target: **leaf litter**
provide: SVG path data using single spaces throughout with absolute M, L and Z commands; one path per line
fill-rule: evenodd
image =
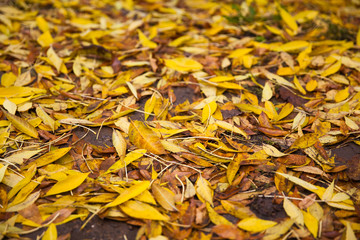
M 359 145 L 360 54 L 359 1 L 310 1 L 292 1 L 249 0 L 236 2 L 188 1 L 92 1 L 32 1 L 8 1 L 0 6 L 0 101 L 1 107 L 0 132 L 0 226 L 1 238 L 18 238 L 42 228 L 42 239 L 66 239 L 72 236 L 58 232 L 59 226 L 80 218 L 84 227 L 96 215 L 140 227 L 135 239 L 265 239 L 292 238 L 305 239 L 318 238 L 359 239 L 359 206 L 360 202 L 358 156 L 346 162 L 331 151 L 334 146 L 348 144 Z M 265 206 L 276 213 L 265 217 L 267 211 L 256 205 L 256 199 L 264 199 Z M 275 209 L 283 209 L 280 215 Z

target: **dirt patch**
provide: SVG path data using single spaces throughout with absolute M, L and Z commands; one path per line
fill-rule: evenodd
M 67 239 L 76 240 L 81 240 L 85 239 L 90 240 L 118 240 L 135 239 L 138 227 L 128 224 L 124 222 L 120 222 L 108 219 L 102 219 L 97 216 L 95 216 L 85 227 L 84 229 L 80 230 L 83 222 L 79 219 L 57 226 L 57 229 L 59 238 L 63 237 Z M 37 239 L 38 236 L 41 236 L 46 229 L 42 229 L 30 234 L 24 235 L 23 234 L 21 239 Z

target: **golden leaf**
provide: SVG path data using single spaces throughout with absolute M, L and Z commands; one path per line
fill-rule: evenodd
M 52 131 L 56 131 L 55 130 L 56 125 L 54 120 L 47 114 L 41 106 L 37 106 L 39 107 L 36 107 L 36 112 L 38 116 L 44 123 L 46 125 L 50 127 Z
M 57 240 L 58 238 L 56 226 L 54 223 L 51 223 L 48 227 L 48 228 L 45 232 L 42 238 L 42 240 Z
M 146 152 L 146 150 L 144 149 L 137 149 L 135 150 L 130 152 L 126 155 L 124 159 L 121 159 L 117 161 L 108 169 L 106 173 L 114 172 L 117 171 L 126 166 L 132 162 L 142 157 Z
M 278 5 L 278 9 L 281 17 L 282 19 L 295 34 L 296 34 L 298 30 L 298 26 L 295 19 L 291 16 L 288 12 Z
M 334 97 L 335 102 L 341 102 L 348 98 L 350 94 L 349 93 L 349 87 L 345 87 L 347 88 L 340 90 L 336 93 L 335 98 Z
M 263 144 L 263 149 L 266 153 L 267 154 L 270 156 L 275 157 L 280 157 L 288 155 L 281 152 L 273 146 L 268 144 Z
M 212 208 L 208 202 L 206 204 L 206 208 L 208 212 L 211 222 L 215 224 L 216 225 L 234 225 L 230 222 L 224 217 L 220 215 Z
M 273 95 L 272 89 L 269 82 L 266 82 L 262 92 L 262 97 L 261 101 L 263 102 L 267 101 L 271 99 Z
M 157 47 L 157 44 L 149 39 L 149 38 L 146 37 L 141 30 L 137 29 L 138 33 L 139 40 L 142 45 L 142 46 L 147 47 L 153 49 Z
M 302 213 L 304 217 L 304 221 L 305 225 L 313 236 L 316 238 L 318 233 L 319 223 L 317 219 L 310 213 L 305 211 L 302 211 Z
M 52 37 L 50 32 L 48 31 L 45 32 L 37 38 L 37 42 L 43 47 L 47 47 L 51 45 L 54 41 Z
M 153 183 L 151 188 L 152 190 L 152 192 L 157 202 L 165 209 L 169 211 L 178 211 L 178 210 L 175 205 L 175 195 L 168 189 L 162 187 L 157 183 Z
M 44 18 L 43 16 L 37 16 L 36 18 L 36 22 L 38 27 L 42 32 L 46 32 L 49 31 L 49 27 L 48 23 Z
M 282 235 L 289 231 L 292 226 L 294 222 L 292 219 L 287 219 L 274 226 L 265 230 L 265 236 L 262 238 L 265 240 L 275 240 L 280 238 L 281 236 Z
M 216 110 L 217 109 L 217 105 L 215 101 L 213 101 L 205 105 L 202 111 L 202 123 L 206 122 L 210 117 Z
M 213 205 L 213 191 L 210 186 L 210 183 L 200 175 L 197 180 L 195 185 L 195 189 L 197 194 L 199 198 L 200 199 L 211 204 L 212 207 Z
M 112 141 L 117 153 L 121 160 L 122 159 L 124 158 L 126 154 L 127 144 L 124 138 L 120 132 L 120 131 L 114 129 L 112 135 Z
M 149 188 L 150 184 L 150 182 L 148 181 L 142 181 L 140 182 L 135 184 L 124 191 L 113 201 L 105 206 L 107 208 L 116 206 L 121 204 L 135 197 L 143 192 Z
M 83 173 L 79 172 L 70 175 L 61 181 L 57 182 L 46 194 L 45 196 L 47 196 L 65 192 L 72 190 L 76 188 L 82 184 L 90 173 Z
M 192 59 L 188 58 L 176 58 L 172 59 L 164 59 L 166 67 L 181 72 L 188 72 L 201 70 L 203 67 L 200 63 Z
M 161 214 L 160 212 L 153 207 L 145 203 L 137 201 L 131 200 L 130 200 L 120 205 L 120 209 L 126 214 L 131 217 L 142 219 L 156 220 L 163 221 L 168 221 L 170 217 Z
M 68 148 L 62 148 L 53 150 L 45 154 L 38 158 L 34 161 L 30 163 L 32 165 L 30 166 L 36 165 L 36 167 L 41 167 L 53 162 L 61 158 L 62 157 L 71 150 L 71 147 L 66 147 Z
M 153 131 L 143 123 L 139 121 L 134 121 L 130 123 L 129 134 L 129 139 L 133 144 L 139 148 L 143 148 L 154 154 L 159 154 L 157 155 L 166 154 L 166 152 L 161 143 L 159 138 L 154 131 Z
M 249 217 L 251 218 L 246 218 L 240 221 L 237 225 L 239 228 L 253 233 L 261 232 L 267 229 L 276 225 L 277 223 L 277 222 L 266 220 L 261 219 L 256 217 Z
M 33 126 L 23 119 L 22 118 L 15 115 L 7 112 L 6 110 L 2 109 L 3 112 L 7 119 L 20 131 L 32 137 L 37 138 L 38 138 L 38 133 L 36 129 Z
M 304 225 L 304 217 L 301 210 L 293 203 L 288 199 L 286 198 L 284 198 L 283 206 L 285 211 L 289 217 L 295 221 L 295 223 L 299 224 L 300 225 Z
M 26 208 L 33 204 L 40 196 L 40 192 L 42 191 L 38 191 L 34 193 L 33 193 L 28 196 L 26 200 L 18 204 L 13 206 L 6 209 L 6 212 L 17 212 Z

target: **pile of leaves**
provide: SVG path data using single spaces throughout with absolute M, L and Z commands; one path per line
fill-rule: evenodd
M 352 142 L 359 145 L 360 103 L 360 14 L 359 1 L 334 0 L 328 1 L 270 1 L 266 0 L 226 1 L 186 0 L 182 1 L 82 0 L 65 1 L 55 0 L 12 0 L 0 6 L 0 101 L 1 105 L 0 136 L 0 237 L 17 238 L 43 228 L 42 239 L 67 239 L 69 235 L 57 235 L 57 226 L 79 218 L 86 224 L 96 215 L 139 226 L 137 239 L 267 239 L 290 238 L 355 239 L 359 237 L 360 225 L 359 159 L 344 162 L 331 152 L 332 147 Z

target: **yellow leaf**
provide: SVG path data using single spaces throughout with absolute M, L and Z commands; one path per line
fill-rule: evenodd
M 17 105 L 13 102 L 6 98 L 5 99 L 3 103 L 3 107 L 10 113 L 13 114 L 15 114 L 17 109 Z
M 175 194 L 173 193 L 168 189 L 162 187 L 157 183 L 153 183 L 152 186 L 152 192 L 157 202 L 165 209 L 169 211 L 178 211 L 178 210 L 175 205 Z
M 228 57 L 229 58 L 238 58 L 242 57 L 247 54 L 251 52 L 252 51 L 254 50 L 251 48 L 239 48 L 241 49 L 237 49 L 233 51 L 232 51 Z
M 15 115 L 7 112 L 6 110 L 2 109 L 3 112 L 7 119 L 20 131 L 34 138 L 38 138 L 38 133 L 36 129 L 33 126 L 23 119 L 22 118 Z
M 215 101 L 213 101 L 205 105 L 202 111 L 202 123 L 206 122 L 216 110 L 217 109 L 217 105 Z
M 208 202 L 206 204 L 206 208 L 208 212 L 211 222 L 215 224 L 216 225 L 234 225 L 230 222 L 224 217 L 220 215 L 212 208 Z
M 290 149 L 299 148 L 304 149 L 313 146 L 318 140 L 318 135 L 315 133 L 307 133 L 309 134 L 305 134 L 294 141 L 290 148 Z
M 36 112 L 38 116 L 42 120 L 45 125 L 49 126 L 52 130 L 53 131 L 54 131 L 56 126 L 55 122 L 43 109 L 40 105 L 37 107 L 36 108 Z
M 21 203 L 8 208 L 7 210 L 6 208 L 6 212 L 17 212 L 26 208 L 33 204 L 40 196 L 40 192 L 42 191 L 37 191 L 37 192 L 30 194 L 25 201 L 21 202 Z
M 238 202 L 233 202 L 226 200 L 221 200 L 221 204 L 226 211 L 230 214 L 240 219 L 243 219 L 248 218 L 254 215 L 250 208 Z
M 166 152 L 160 141 L 159 137 L 157 136 L 155 132 L 148 127 L 143 123 L 139 121 L 134 121 L 130 123 L 129 132 L 129 139 L 131 143 L 132 143 L 139 148 L 146 149 L 151 153 L 160 155 L 161 154 L 166 154 Z
M 335 73 L 339 71 L 341 67 L 342 63 L 341 64 L 341 60 L 340 60 L 336 62 L 324 71 L 321 74 L 321 76 L 325 77 Z
M 138 99 L 137 90 L 133 84 L 131 82 L 127 81 L 126 84 L 135 98 Z
M 292 130 L 296 129 L 304 123 L 306 119 L 306 114 L 303 112 L 299 112 L 294 119 L 292 126 Z
M 137 29 L 138 33 L 139 40 L 142 45 L 142 46 L 147 47 L 153 49 L 157 47 L 157 44 L 146 37 L 141 31 L 141 30 Z
M 78 173 L 70 175 L 66 178 L 63 180 L 58 182 L 47 192 L 45 196 L 47 196 L 65 192 L 72 190 L 76 188 L 82 184 L 90 173 L 82 173 L 78 172 Z
M 266 153 L 267 154 L 270 156 L 275 157 L 280 157 L 288 155 L 286 154 L 285 154 L 279 151 L 278 149 L 271 145 L 267 144 L 263 144 L 263 149 Z
M 246 218 L 240 221 L 237 225 L 240 229 L 254 233 L 261 232 L 267 229 L 276 225 L 277 223 L 277 222 L 266 220 L 261 219 L 254 217 L 249 217 L 251 218 Z
M 279 172 L 276 172 L 276 174 L 278 174 L 295 183 L 312 192 L 317 193 L 319 192 L 319 188 L 316 186 L 301 179 L 291 175 Z
M 110 203 L 105 206 L 107 208 L 116 206 L 121 204 L 135 197 L 143 192 L 149 188 L 150 184 L 150 182 L 148 181 L 144 181 L 137 183 L 127 189 L 120 194 L 114 201 Z
M 304 217 L 300 209 L 288 199 L 286 198 L 284 198 L 283 206 L 285 211 L 289 217 L 295 221 L 295 223 L 299 224 L 300 225 L 304 225 Z
M 166 67 L 181 72 L 188 72 L 201 70 L 204 67 L 200 63 L 192 59 L 188 58 L 176 58 L 172 59 L 164 59 Z
M 145 116 L 144 115 L 146 121 L 147 119 L 152 112 L 153 112 L 156 102 L 155 92 L 146 102 L 144 108 L 145 114 L 144 112 Z
M 37 16 L 36 18 L 36 22 L 38 27 L 43 33 L 49 31 L 49 27 L 48 22 L 42 17 L 44 16 Z
M 195 189 L 199 199 L 207 202 L 211 204 L 212 207 L 213 205 L 213 191 L 210 186 L 210 183 L 206 180 L 200 175 L 197 180 L 195 185 Z
M 317 219 L 310 213 L 305 211 L 302 211 L 304 217 L 304 221 L 305 225 L 313 236 L 316 238 L 317 238 L 319 223 Z
M 349 93 L 349 87 L 344 88 L 346 89 L 340 90 L 336 93 L 335 98 L 334 97 L 335 102 L 341 102 L 348 98 L 350 94 Z
M 280 51 L 289 52 L 296 51 L 304 49 L 310 45 L 310 43 L 306 41 L 300 40 L 295 40 L 297 41 L 292 41 L 281 45 L 279 46 L 275 46 L 271 49 L 274 51 L 275 51 L 282 52 Z
M 265 240 L 273 240 L 280 239 L 281 235 L 282 235 L 289 231 L 289 230 L 292 226 L 294 222 L 292 219 L 287 219 L 282 222 L 270 228 L 266 229 L 265 234 L 266 235 L 262 238 Z
M 49 31 L 44 32 L 43 34 L 38 37 L 37 42 L 43 47 L 49 47 L 54 41 Z
M 317 87 L 318 85 L 317 81 L 314 79 L 309 79 L 311 80 L 307 82 L 306 86 L 306 90 L 310 92 L 314 91 Z
M 222 82 L 231 81 L 235 79 L 233 76 L 219 76 L 211 78 L 208 80 L 211 82 L 219 83 L 217 82 Z
M 168 221 L 170 217 L 161 214 L 160 212 L 153 207 L 145 203 L 137 201 L 130 200 L 120 205 L 121 210 L 126 214 L 131 217 L 142 219 L 156 220 L 163 221 Z
M 31 181 L 25 186 L 20 190 L 12 202 L 9 204 L 8 205 L 9 208 L 15 205 L 17 205 L 26 200 L 26 199 L 33 191 L 42 181 L 45 177 L 45 175 L 38 177 L 35 181 Z
M 248 138 L 248 136 L 245 131 L 235 126 L 234 125 L 224 121 L 215 120 L 217 121 L 215 122 L 217 126 L 233 133 L 236 133 L 241 135 L 245 137 L 246 138 Z
M 228 179 L 229 184 L 233 184 L 232 183 L 240 167 L 241 158 L 240 157 L 236 157 L 233 161 L 230 162 L 226 171 L 227 181 Z
M 185 198 L 189 198 L 193 197 L 196 193 L 195 187 L 194 186 L 190 180 L 185 176 L 186 182 L 186 187 L 184 196 Z
M 243 56 L 242 57 L 242 62 L 244 66 L 245 67 L 249 69 L 254 63 L 254 57 L 251 55 L 245 55 Z
M 347 221 L 346 224 L 346 230 L 343 234 L 344 238 L 341 239 L 350 240 L 356 240 L 357 238 L 351 226 L 350 222 Z
M 275 74 L 272 73 L 264 69 L 261 69 L 261 71 L 269 80 L 273 80 L 277 82 L 280 85 L 282 85 L 293 88 L 294 89 L 296 89 L 295 85 L 292 83 L 288 81 L 284 78 Z
M 31 166 L 33 167 L 30 167 L 24 175 L 25 175 L 25 178 L 22 179 L 18 182 L 16 184 L 8 193 L 7 198 L 10 199 L 17 193 L 25 186 L 29 183 L 34 175 L 35 175 L 36 171 L 36 167 L 35 166 Z
M 61 158 L 62 157 L 71 150 L 71 147 L 66 147 L 68 148 L 62 148 L 53 150 L 47 153 L 46 153 L 31 163 L 32 166 L 35 165 L 38 167 L 41 167 L 53 162 Z
M 17 78 L 17 76 L 11 72 L 7 72 L 9 73 L 4 73 L 1 77 L 1 85 L 5 87 L 9 87 L 13 85 L 14 85 L 15 82 Z
M 360 27 L 357 33 L 356 40 L 356 45 L 359 46 L 360 46 Z
M 272 89 L 269 82 L 266 82 L 262 92 L 262 100 L 260 101 L 264 102 L 267 101 L 271 99 L 273 95 Z
M 280 112 L 276 118 L 273 119 L 276 121 L 278 121 L 288 116 L 293 111 L 294 107 L 291 103 L 286 103 L 283 107 Z
M 298 30 L 298 26 L 294 18 L 285 10 L 279 6 L 278 7 L 278 8 L 280 15 L 282 19 L 291 30 L 296 34 Z
M 142 157 L 146 152 L 146 150 L 144 149 L 137 149 L 135 150 L 130 152 L 126 155 L 124 159 L 121 159 L 117 161 L 108 169 L 106 173 L 114 172 L 117 171 L 126 166 L 132 162 Z
M 332 199 L 334 191 L 334 179 L 332 182 L 322 195 L 323 196 L 320 196 L 321 199 L 325 201 L 330 201 Z
M 185 36 L 182 36 L 174 40 L 169 43 L 169 46 L 173 47 L 177 47 L 192 39 L 192 37 L 188 35 L 183 35 Z
M 5 175 L 6 170 L 8 165 L 5 165 L 1 167 L 0 170 L 0 184 L 2 182 L 3 178 Z
M 58 234 L 57 236 L 57 232 L 56 225 L 53 223 L 51 223 L 48 228 L 45 232 L 42 238 L 42 240 L 57 240 Z
M 296 85 L 297 90 L 304 95 L 306 95 L 306 91 L 305 90 L 300 83 L 297 77 L 295 75 L 293 80 L 295 87 Z
M 358 130 L 359 128 L 359 127 L 356 122 L 349 118 L 345 116 L 344 115 L 345 122 L 347 126 L 354 130 Z
M 50 47 L 47 52 L 47 57 L 50 61 L 53 66 L 55 67 L 58 72 L 60 72 L 61 65 L 63 64 L 63 60 L 58 56 L 52 47 Z
M 127 146 L 126 142 L 124 138 L 120 132 L 120 131 L 114 129 L 112 135 L 112 141 L 117 153 L 121 160 L 125 157 L 126 153 Z
M 177 144 L 170 140 L 161 140 L 161 142 L 162 144 L 165 149 L 166 150 L 174 153 L 187 152 L 189 151 L 187 150 L 186 149 L 181 147 Z

